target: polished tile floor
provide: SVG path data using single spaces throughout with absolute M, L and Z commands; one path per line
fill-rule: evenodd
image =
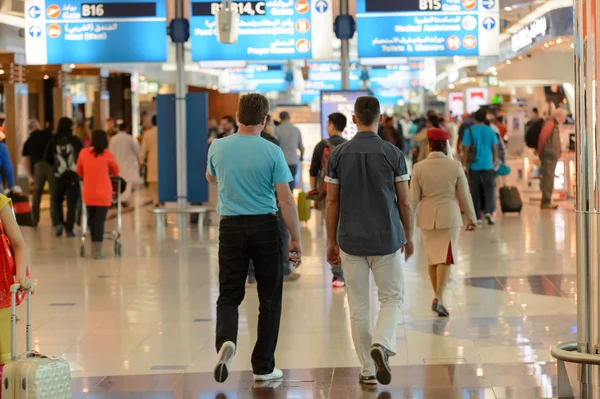
M 422 249 L 405 265 L 406 295 L 398 331 L 398 353 L 393 359 L 393 384 L 366 391 L 356 384 L 359 364 L 352 345 L 345 290 L 330 288 L 330 273 L 324 261 L 324 235 L 317 215 L 302 230 L 305 258 L 300 281 L 284 285 L 284 302 L 276 365 L 286 371 L 282 382 L 260 386 L 251 382 L 250 357 L 256 334 L 257 292 L 250 286 L 240 310 L 240 336 L 232 374 L 226 384 L 218 385 L 211 379 L 214 362 L 215 303 L 218 295 L 216 218 L 201 232 L 185 233 L 181 244 L 175 219 L 171 220 L 165 237 L 157 237 L 148 208 L 140 207 L 124 215 L 124 257 L 98 261 L 79 257 L 79 240 L 56 239 L 47 223 L 37 231 L 23 229 L 30 248 L 36 291 L 33 307 L 35 349 L 67 359 L 72 367 L 75 397 L 98 398 L 435 398 L 552 398 L 556 396 L 556 366 L 548 351 L 554 343 L 573 339 L 576 333 L 575 220 L 573 211 L 565 209 L 552 213 L 527 205 L 522 214 L 499 217 L 498 225 L 463 234 L 446 301 L 452 317 L 439 320 L 429 309 L 432 296 Z M 377 311 L 376 292 L 372 291 L 372 308 Z M 24 338 L 24 322 L 18 326 Z

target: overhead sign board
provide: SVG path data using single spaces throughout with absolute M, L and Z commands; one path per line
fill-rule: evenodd
M 527 47 L 532 45 L 538 37 L 542 37 L 546 35 L 548 31 L 548 20 L 546 16 L 542 16 L 524 28 L 519 31 L 511 37 L 512 51 L 517 52 Z
M 305 82 L 304 86 L 306 90 L 342 90 L 342 83 L 341 64 L 338 62 L 309 62 L 307 65 L 309 69 L 309 80 Z M 360 87 L 360 75 L 359 64 L 353 61 L 350 65 L 350 90 L 358 90 Z
M 369 76 L 372 89 L 407 89 L 405 88 L 421 89 L 425 87 L 425 64 L 423 60 L 417 60 L 404 64 L 388 65 L 371 67 Z
M 499 0 L 357 0 L 357 20 L 358 54 L 360 58 L 389 57 L 472 56 L 482 56 L 497 55 L 499 51 Z
M 226 72 L 220 82 L 219 86 L 220 91 L 233 92 L 284 92 L 288 84 L 285 78 L 285 67 L 283 63 L 249 63 L 246 67 L 240 68 L 230 68 L 225 71 Z
M 371 95 L 371 92 L 367 90 L 358 90 L 356 91 L 325 91 L 321 92 L 321 121 L 322 137 L 327 137 L 326 127 L 327 125 L 328 115 L 337 112 L 344 114 L 348 120 L 347 126 L 343 133 L 343 137 L 349 140 L 357 133 L 357 126 L 351 122 L 354 109 L 354 104 L 359 97 Z
M 331 58 L 333 34 L 331 27 L 332 21 L 331 0 L 277 0 L 232 2 L 232 5 L 240 15 L 238 31 L 239 35 L 236 44 L 225 44 L 218 42 L 216 34 L 217 29 L 215 15 L 221 6 L 221 1 L 209 0 L 191 0 L 190 32 L 191 36 L 192 60 L 197 61 L 224 60 L 263 60 L 314 59 Z
M 390 107 L 401 106 L 405 105 L 406 103 L 403 89 L 395 89 L 381 89 L 373 91 L 373 96 L 377 97 L 381 105 Z
M 164 62 L 167 58 L 167 50 L 166 9 L 164 0 L 109 0 L 93 3 L 89 3 L 84 0 L 26 0 L 25 29 L 27 64 L 34 65 L 81 63 L 141 62 Z

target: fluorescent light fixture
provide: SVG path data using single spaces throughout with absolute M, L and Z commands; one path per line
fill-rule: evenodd
M 200 68 L 212 68 L 216 69 L 235 68 L 244 68 L 248 65 L 247 61 L 239 60 L 241 61 L 203 61 L 199 62 Z
M 512 7 L 510 6 L 506 6 L 505 8 L 504 6 L 504 11 L 510 12 L 511 10 L 512 12 Z
M 398 64 L 409 64 L 409 57 L 401 57 L 379 58 L 375 58 L 361 58 L 359 61 L 360 65 L 367 66 L 395 65 Z

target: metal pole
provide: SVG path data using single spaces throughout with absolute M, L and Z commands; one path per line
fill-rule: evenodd
M 178 208 L 188 208 L 187 166 L 186 145 L 186 98 L 187 88 L 185 80 L 185 72 L 184 43 L 176 43 L 176 69 L 177 73 L 176 88 L 176 138 L 177 160 L 177 202 Z M 179 213 L 179 239 L 184 240 L 187 228 L 187 215 L 183 213 Z M 176 18 L 184 18 L 184 0 L 176 0 L 176 10 L 175 14 Z
M 600 0 L 575 0 L 574 5 L 575 94 L 576 136 L 577 150 L 576 157 L 577 177 L 576 207 L 577 217 L 577 294 L 578 336 L 577 348 L 580 353 L 598 354 L 600 347 L 600 207 L 600 138 L 597 125 L 597 116 L 600 111 L 600 87 L 596 84 L 600 71 L 600 66 L 595 59 L 597 52 L 596 36 L 600 29 L 595 23 L 596 8 L 600 5 Z M 584 364 L 579 367 L 580 390 L 582 399 L 600 399 L 600 366 Z
M 341 67 L 342 89 L 345 90 L 350 90 L 350 56 L 349 39 L 341 39 Z M 348 15 L 349 11 L 348 0 L 340 0 L 340 15 Z

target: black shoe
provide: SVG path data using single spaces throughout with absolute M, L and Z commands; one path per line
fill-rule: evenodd
M 367 376 L 359 375 L 359 381 L 361 384 L 370 385 L 376 385 L 377 383 L 377 378 L 374 376 Z
M 64 225 L 59 225 L 55 227 L 56 238 L 57 237 L 61 237 L 63 234 L 65 227 Z
M 67 231 L 66 236 L 68 238 L 75 238 L 76 236 L 74 232 L 72 231 Z
M 449 312 L 444 306 L 444 305 L 438 302 L 436 305 L 435 309 L 433 309 L 438 315 L 440 317 L 449 317 Z
M 389 364 L 389 357 L 387 349 L 380 345 L 376 344 L 371 347 L 371 351 L 370 353 L 376 367 L 376 377 L 379 383 L 385 385 L 389 385 L 391 381 L 391 370 Z

